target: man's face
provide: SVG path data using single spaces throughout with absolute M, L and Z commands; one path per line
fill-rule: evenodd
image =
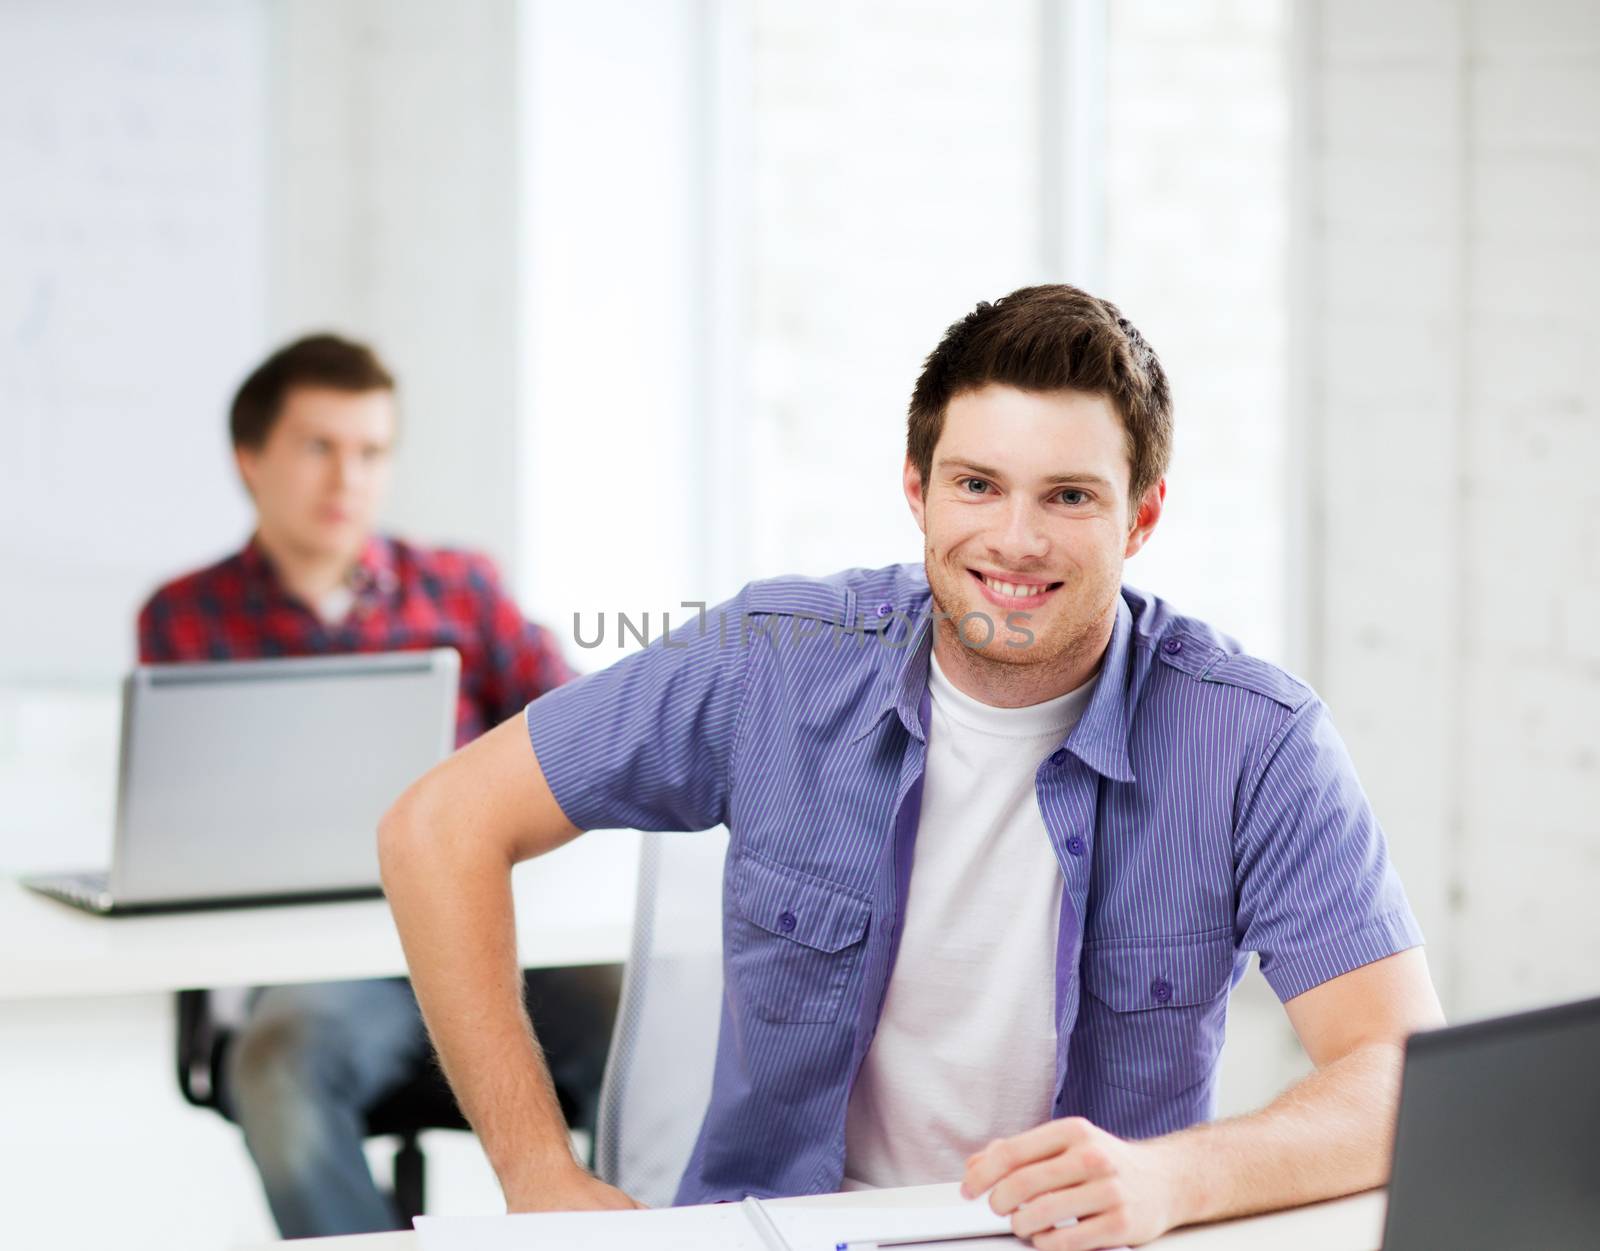
M 1076 391 L 1035 393 L 995 383 L 951 399 L 926 484 L 908 460 L 905 473 L 905 492 L 924 534 L 926 570 L 937 609 L 959 622 L 969 614 L 981 614 L 959 628 L 973 661 L 1011 666 L 1059 666 L 1104 645 L 1106 624 L 1119 591 L 1124 561 L 1141 547 L 1159 519 L 1165 482 L 1148 490 L 1135 516 L 1128 497 L 1130 466 L 1123 425 L 1108 398 Z M 1034 639 L 1006 625 L 1013 613 Z
M 290 389 L 281 412 L 260 449 L 235 449 L 240 469 L 255 504 L 261 529 L 308 558 L 354 557 L 374 528 L 390 476 L 390 456 L 396 421 L 393 394 L 386 390 L 352 392 L 309 386 Z

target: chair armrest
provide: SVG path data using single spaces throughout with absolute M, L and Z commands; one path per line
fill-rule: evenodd
M 210 1010 L 209 992 L 205 990 L 183 990 L 176 993 L 176 1069 L 179 1088 L 185 1100 L 194 1106 L 221 1110 L 219 1102 L 220 1063 L 230 1032 L 218 1028 Z

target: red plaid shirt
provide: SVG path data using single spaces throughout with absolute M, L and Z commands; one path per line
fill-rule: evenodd
M 457 722 L 458 747 L 522 709 L 527 702 L 573 677 L 549 630 L 527 621 L 502 588 L 495 567 L 487 557 L 469 552 L 418 548 L 397 539 L 374 536 L 368 542 L 350 580 L 354 601 L 344 621 L 331 625 L 284 589 L 254 538 L 239 554 L 161 586 L 142 608 L 138 622 L 140 659 L 144 662 L 199 661 L 455 647 L 462 657 Z

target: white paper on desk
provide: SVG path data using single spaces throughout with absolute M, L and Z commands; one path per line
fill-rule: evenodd
M 416 1217 L 415 1226 L 422 1251 L 770 1251 L 739 1205 L 730 1203 L 641 1211 L 518 1214 L 508 1216 Z M 959 1243 L 961 1251 L 1017 1247 L 1006 1218 L 994 1216 L 982 1199 L 966 1203 L 921 1207 L 872 1207 L 860 1203 L 825 1206 L 788 1207 L 767 1203 L 762 1206 L 792 1251 L 834 1251 L 840 1241 L 995 1230 L 999 1237 Z
M 952 1251 L 978 1251 L 995 1247 L 1014 1250 L 1023 1244 L 1009 1233 L 1010 1218 L 994 1215 L 985 1198 L 934 1206 L 870 1206 L 858 1201 L 833 1207 L 817 1204 L 789 1207 L 768 1203 L 763 1207 L 793 1251 L 834 1251 L 838 1243 L 928 1235 L 945 1236 L 991 1230 L 996 1237 L 966 1240 L 952 1245 Z M 925 1244 L 908 1244 L 906 1251 L 915 1246 L 938 1246 L 936 1238 Z
M 651 1210 L 596 1212 L 569 1212 L 459 1217 L 416 1217 L 414 1223 L 422 1251 L 713 1251 L 768 1251 L 737 1203 Z

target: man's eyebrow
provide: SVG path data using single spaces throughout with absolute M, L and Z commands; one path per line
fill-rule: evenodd
M 1109 490 L 1111 484 L 1102 476 L 1087 472 L 1050 474 L 1043 481 L 1050 485 L 1090 485 Z M 961 469 L 986 478 L 1002 479 L 1006 477 L 1000 470 L 963 459 L 953 458 L 942 458 L 939 463 L 939 469 Z

